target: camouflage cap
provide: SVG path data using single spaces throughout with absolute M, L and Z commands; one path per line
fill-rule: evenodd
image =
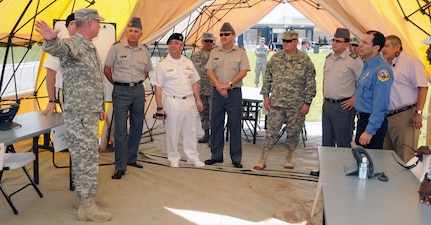
M 99 16 L 98 12 L 96 9 L 92 9 L 84 8 L 83 9 L 79 9 L 75 11 L 75 19 L 78 21 L 85 21 L 93 19 L 95 20 L 102 21 L 105 19 L 103 17 Z
M 232 26 L 229 22 L 225 22 L 220 29 L 221 32 L 230 32 L 235 33 L 235 32 Z
M 265 37 L 261 37 L 260 40 L 261 42 L 265 42 Z
M 423 44 L 431 45 L 431 36 L 421 41 Z
M 337 29 L 334 35 L 334 38 L 342 38 L 351 40 L 350 39 L 350 33 L 348 29 L 344 28 L 337 28 Z
M 168 38 L 167 43 L 168 43 L 172 40 L 178 40 L 182 42 L 183 42 L 184 38 L 182 34 L 178 33 L 174 33 Z
M 208 32 L 204 32 L 202 35 L 202 40 L 213 40 L 211 41 L 216 42 L 216 38 L 213 34 Z
M 298 39 L 298 33 L 294 31 L 287 31 L 283 33 L 283 37 L 282 40 L 291 40 Z
M 359 45 L 360 41 L 356 38 L 352 38 L 350 41 L 350 44 L 353 45 Z
M 142 26 L 140 18 L 136 17 L 133 17 L 130 21 L 127 26 L 129 27 L 133 27 L 137 28 L 142 29 Z

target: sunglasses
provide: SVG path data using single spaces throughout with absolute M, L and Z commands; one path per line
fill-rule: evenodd
M 283 43 L 290 43 L 295 39 L 289 40 L 285 40 L 284 38 L 283 41 L 282 39 Z
M 220 37 L 227 36 L 229 36 L 233 33 L 220 33 Z
M 351 44 L 351 46 L 355 47 L 359 47 L 358 46 L 357 44 Z
M 213 40 L 204 40 L 204 42 L 209 43 L 213 43 Z

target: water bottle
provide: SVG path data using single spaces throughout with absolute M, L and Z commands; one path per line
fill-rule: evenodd
M 367 159 L 366 157 L 362 157 L 362 161 L 359 168 L 359 173 L 358 175 L 359 179 L 364 180 L 368 179 L 367 178 L 368 166 Z

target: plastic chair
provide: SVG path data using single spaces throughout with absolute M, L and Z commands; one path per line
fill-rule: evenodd
M 11 199 L 12 196 L 30 185 L 34 187 L 40 198 L 44 197 L 39 189 L 33 178 L 29 173 L 25 166 L 26 165 L 34 161 L 37 158 L 33 152 L 15 153 L 17 152 L 11 153 L 6 153 L 4 144 L 0 142 L 0 187 L 1 191 L 15 214 L 19 213 Z M 30 182 L 24 186 L 14 192 L 10 194 L 7 193 L 1 181 L 2 180 L 3 172 L 6 170 L 12 170 L 19 169 L 21 168 L 23 169 Z M 13 147 L 7 149 L 9 149 L 13 151 Z

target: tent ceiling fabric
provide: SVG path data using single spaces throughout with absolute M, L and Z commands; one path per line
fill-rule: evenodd
M 143 34 L 140 41 L 144 43 L 151 43 L 160 37 L 164 35 L 167 31 L 173 27 L 182 20 L 187 17 L 190 13 L 203 4 L 207 0 L 183 0 L 181 1 L 175 0 L 151 1 L 145 0 L 147 1 L 138 1 L 135 6 L 133 12 L 131 13 L 131 17 L 135 16 L 141 18 L 143 29 Z M 124 27 L 122 33 L 119 35 L 120 39 L 126 39 Z
M 203 32 L 210 32 L 217 35 L 224 22 L 230 22 L 238 36 L 256 23 L 283 1 L 281 0 L 250 0 L 246 1 L 240 0 L 217 0 L 205 7 L 194 25 L 187 36 L 186 44 L 192 45 L 199 41 Z

